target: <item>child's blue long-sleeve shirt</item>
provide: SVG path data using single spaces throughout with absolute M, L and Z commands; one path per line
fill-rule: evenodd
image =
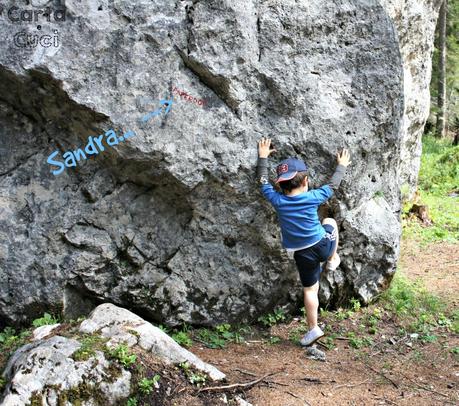
M 293 196 L 288 196 L 274 190 L 273 186 L 269 182 L 267 176 L 267 159 L 261 158 L 258 165 L 258 171 L 260 182 L 262 183 L 261 190 L 263 194 L 276 210 L 281 228 L 282 242 L 283 247 L 290 251 L 300 250 L 314 245 L 322 239 L 325 235 L 325 231 L 320 222 L 318 215 L 318 207 L 333 195 L 333 190 L 338 188 L 346 169 L 344 166 L 339 164 L 329 183 L 317 189 L 312 190 Z

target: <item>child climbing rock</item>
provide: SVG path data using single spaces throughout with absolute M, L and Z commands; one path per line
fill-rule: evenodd
M 318 299 L 319 281 L 321 269 L 321 263 L 330 270 L 336 269 L 341 261 L 337 253 L 338 239 L 338 229 L 336 221 L 331 218 L 326 218 L 320 223 L 318 215 L 318 207 L 333 195 L 333 191 L 338 188 L 350 162 L 350 153 L 344 148 L 337 156 L 337 167 L 329 182 L 318 189 L 308 190 L 307 165 L 301 160 L 290 158 L 283 161 L 277 166 L 277 182 L 283 193 L 276 192 L 268 179 L 268 156 L 276 150 L 271 149 L 271 138 L 262 138 L 259 142 L 259 153 L 257 173 L 263 194 L 276 210 L 281 228 L 282 245 L 288 252 L 294 252 L 294 257 L 304 290 L 304 303 L 309 330 L 300 341 L 304 347 L 312 344 L 324 335 L 317 323 L 319 303 Z

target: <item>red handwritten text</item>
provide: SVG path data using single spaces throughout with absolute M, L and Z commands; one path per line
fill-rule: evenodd
M 198 99 L 195 97 L 193 97 L 185 92 L 180 90 L 174 86 L 173 91 L 173 93 L 175 93 L 179 95 L 182 98 L 189 101 L 201 106 L 205 105 L 207 103 L 206 101 L 202 99 Z

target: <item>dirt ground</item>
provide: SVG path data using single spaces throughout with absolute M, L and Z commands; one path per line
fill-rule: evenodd
M 442 242 L 433 243 L 425 247 L 421 247 L 418 242 L 412 240 L 402 241 L 400 264 L 403 273 L 412 279 L 421 279 L 427 288 L 437 295 L 450 301 L 452 306 L 459 307 L 459 245 Z
M 295 319 L 291 323 L 272 327 L 271 334 L 281 338 L 277 344 L 269 344 L 264 340 L 250 339 L 242 344 L 230 344 L 224 349 L 210 349 L 195 343 L 190 350 L 206 361 L 216 366 L 226 373 L 230 384 L 249 382 L 270 373 L 276 373 L 244 391 L 239 391 L 244 398 L 256 406 L 353 405 L 459 405 L 459 357 L 444 349 L 459 345 L 459 337 L 450 333 L 441 335 L 435 343 L 411 343 L 410 336 L 399 338 L 388 315 L 387 324 L 372 345 L 364 350 L 350 347 L 348 338 L 342 337 L 334 340 L 336 347 L 330 350 L 319 346 L 326 354 L 327 360 L 323 362 L 307 358 L 305 350 L 289 339 L 289 332 L 301 323 Z M 422 248 L 413 242 L 403 242 L 401 264 L 402 273 L 413 279 L 421 278 L 433 292 L 448 299 L 450 306 L 457 308 L 459 300 L 459 244 L 436 243 Z M 345 331 L 360 321 L 350 318 L 333 327 Z

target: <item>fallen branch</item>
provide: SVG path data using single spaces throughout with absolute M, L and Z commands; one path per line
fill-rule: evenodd
M 325 383 L 318 378 L 315 378 L 305 377 L 303 378 L 299 378 L 299 380 L 304 380 L 308 382 L 316 383 L 320 384 Z
M 317 344 L 328 350 L 329 348 L 326 344 L 322 343 L 319 339 L 317 342 L 316 340 L 316 344 Z
M 214 391 L 231 389 L 238 388 L 247 388 L 255 385 L 264 380 L 269 376 L 271 376 L 279 373 L 283 371 L 277 371 L 279 372 L 274 372 L 266 374 L 259 378 L 250 382 L 244 383 L 239 383 L 222 386 L 214 387 L 207 387 L 199 389 L 198 393 L 206 391 Z
M 310 403 L 309 403 L 303 398 L 289 391 L 284 392 L 294 397 L 303 401 L 308 406 L 310 406 Z
M 419 384 L 413 380 L 405 376 L 403 376 L 407 379 L 417 387 L 426 391 L 432 392 L 442 396 L 448 398 L 448 395 L 445 394 L 441 392 L 439 392 L 435 390 L 424 386 Z
M 393 402 L 393 401 L 384 397 L 384 398 L 377 397 L 374 399 L 385 401 L 383 402 L 389 403 L 393 405 L 398 406 L 398 403 Z
M 305 378 L 299 378 L 296 380 L 302 380 L 313 383 L 318 384 L 322 384 L 337 383 L 335 379 L 323 381 L 321 379 L 317 378 L 303 377 Z
M 337 389 L 343 387 L 353 387 L 361 385 L 368 382 L 370 380 L 368 379 L 367 379 L 363 381 L 355 384 L 342 384 L 334 387 L 331 389 Z
M 388 377 L 382 372 L 377 370 L 370 366 L 371 365 L 366 364 L 369 369 L 381 376 L 391 383 L 396 389 L 399 389 L 399 387 L 397 383 L 392 380 L 392 379 Z
M 236 368 L 232 370 L 237 371 L 250 376 L 257 376 L 257 375 L 251 372 L 247 371 L 237 368 Z

